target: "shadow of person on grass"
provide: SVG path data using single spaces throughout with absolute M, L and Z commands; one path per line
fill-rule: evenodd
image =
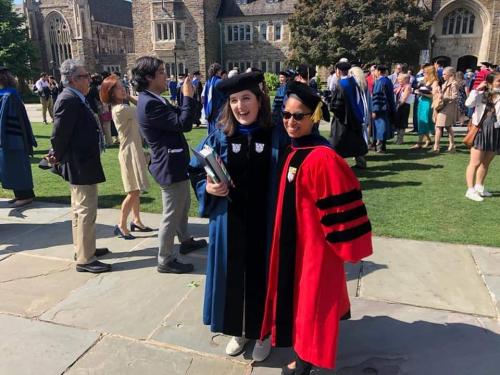
M 488 329 L 470 324 L 446 322 L 441 324 L 422 320 L 411 322 L 402 321 L 386 316 L 364 316 L 360 319 L 354 319 L 341 322 L 340 329 L 336 371 L 321 369 L 314 369 L 311 374 L 316 375 L 446 375 L 496 375 L 500 366 L 500 357 L 497 352 L 500 347 L 500 335 Z M 292 352 L 289 348 L 274 348 L 266 361 L 252 364 L 254 368 L 266 367 L 279 368 L 293 359 Z
M 414 187 L 422 185 L 422 182 L 414 181 L 390 181 L 370 180 L 360 180 L 361 186 L 363 191 L 370 190 L 378 189 L 395 188 L 407 186 L 408 187 Z

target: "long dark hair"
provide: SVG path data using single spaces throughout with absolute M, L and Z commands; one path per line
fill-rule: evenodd
M 268 96 L 258 88 L 252 88 L 254 89 L 249 89 L 257 98 L 260 104 L 260 107 L 257 119 L 259 126 L 263 128 L 269 128 L 272 126 L 271 113 L 270 100 Z M 228 98 L 222 110 L 220 119 L 217 125 L 222 128 L 224 133 L 228 136 L 234 135 L 238 123 L 234 115 L 230 105 L 230 98 Z
M 493 105 L 493 95 L 497 95 L 490 86 L 492 85 L 495 79 L 500 73 L 500 72 L 494 71 L 493 71 L 486 77 L 486 81 L 488 85 L 488 87 L 484 94 L 482 99 L 483 103 Z

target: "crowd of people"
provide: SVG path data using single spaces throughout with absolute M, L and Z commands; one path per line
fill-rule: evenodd
M 413 130 L 419 137 L 412 149 L 432 148 L 432 153 L 439 153 L 443 131 L 447 130 L 450 154 L 456 151 L 453 127 L 469 120 L 477 129 L 466 173 L 467 197 L 478 202 L 491 195 L 483 186 L 491 162 L 500 149 L 500 73 L 484 62 L 478 71 L 461 74 L 439 60 L 434 64 L 426 64 L 415 74 L 402 64 L 395 64 L 392 74 L 386 65 L 359 67 L 342 58 L 331 70 L 326 90 L 321 90 L 315 68 L 306 64 L 279 73 L 279 86 L 272 104 L 263 73 L 254 67 L 241 74 L 236 68 L 227 73 L 218 62 L 211 65 L 204 86 L 200 72 L 168 78 L 163 61 L 147 55 L 136 60 L 130 80 L 117 74 L 90 74 L 81 62 L 69 59 L 60 64 L 61 84 L 44 73 L 35 84 L 44 112 L 48 111 L 53 121 L 50 152 L 41 163 L 68 182 L 71 196 L 73 241 L 77 272 L 112 272 L 112 266 L 97 259 L 110 251 L 106 248 L 97 248 L 95 232 L 99 183 L 106 181 L 100 155 L 108 145 L 119 144 L 118 158 L 125 195 L 114 234 L 125 240 L 134 240 L 134 232 L 150 232 L 154 230 L 143 223 L 140 213 L 140 195 L 149 188 L 148 171 L 161 188 L 163 210 L 158 232 L 159 243 L 157 271 L 161 273 L 190 273 L 194 265 L 180 261 L 178 256 L 208 246 L 203 322 L 213 331 L 231 336 L 225 352 L 233 356 L 242 352 L 249 341 L 255 340 L 252 356 L 255 361 L 264 361 L 274 346 L 294 347 L 295 361 L 282 367 L 282 374 L 309 375 L 313 366 L 335 368 L 339 321 L 351 317 L 343 263 L 358 261 L 372 253 L 371 227 L 362 198 L 361 185 L 344 158 L 355 158 L 354 168 L 367 168 L 366 154 L 371 150 L 384 154 L 390 141 L 403 145 L 413 105 Z M 14 190 L 13 208 L 29 204 L 34 197 L 30 160 L 36 141 L 13 75 L 4 67 L 0 67 L 0 176 L 3 187 Z M 185 134 L 205 120 L 209 131 L 197 149 L 211 148 L 225 166 L 231 182 L 226 184 L 207 172 L 204 163 L 191 157 Z M 188 228 L 191 185 L 199 202 L 200 215 L 209 219 L 209 242 L 191 237 Z M 329 140 L 320 135 L 319 125 L 322 120 L 331 123 Z M 181 246 L 173 245 L 176 234 Z M 164 97 L 168 89 L 171 101 Z

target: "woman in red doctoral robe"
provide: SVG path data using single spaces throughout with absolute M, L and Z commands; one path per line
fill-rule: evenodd
M 339 321 L 350 317 L 350 308 L 343 262 L 357 262 L 372 253 L 371 227 L 363 201 L 359 182 L 347 164 L 329 145 L 328 141 L 319 135 L 316 126 L 322 116 L 322 101 L 307 85 L 294 82 L 289 85 L 284 114 L 284 126 L 292 141 L 292 146 L 285 158 L 281 174 L 273 239 L 264 319 L 261 337 L 271 336 L 273 346 L 292 346 L 296 354 L 296 362 L 284 367 L 281 374 L 308 375 L 312 367 L 335 368 Z

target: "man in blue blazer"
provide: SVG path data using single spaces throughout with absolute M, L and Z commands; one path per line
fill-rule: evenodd
M 100 127 L 93 112 L 85 98 L 89 91 L 90 85 L 90 75 L 80 62 L 71 59 L 63 62 L 60 67 L 61 75 L 61 81 L 66 87 L 58 97 L 54 111 L 54 126 L 51 141 L 54 153 L 51 162 L 57 164 L 58 173 L 70 184 L 73 215 L 72 225 L 73 241 L 76 252 L 76 271 L 98 273 L 111 271 L 111 265 L 100 262 L 95 257 L 108 253 L 108 249 L 96 249 L 95 225 L 96 221 L 98 197 L 97 184 L 105 181 L 104 173 L 100 158 L 102 135 Z
M 181 263 L 177 259 L 179 250 L 174 247 L 174 238 L 176 233 L 181 243 L 180 253 L 184 254 L 207 245 L 206 240 L 194 240 L 188 233 L 188 216 L 190 205 L 190 188 L 188 172 L 189 156 L 189 147 L 183 133 L 191 131 L 196 111 L 196 103 L 193 98 L 194 90 L 190 75 L 186 78 L 182 90 L 183 98 L 176 108 L 160 95 L 166 90 L 166 79 L 164 62 L 154 57 L 146 56 L 138 59 L 132 71 L 134 83 L 139 94 L 137 109 L 137 116 L 142 134 L 151 149 L 151 161 L 149 169 L 154 178 L 161 185 L 163 206 L 163 214 L 158 235 L 159 239 L 158 272 L 165 273 L 187 273 L 193 271 L 193 265 Z

